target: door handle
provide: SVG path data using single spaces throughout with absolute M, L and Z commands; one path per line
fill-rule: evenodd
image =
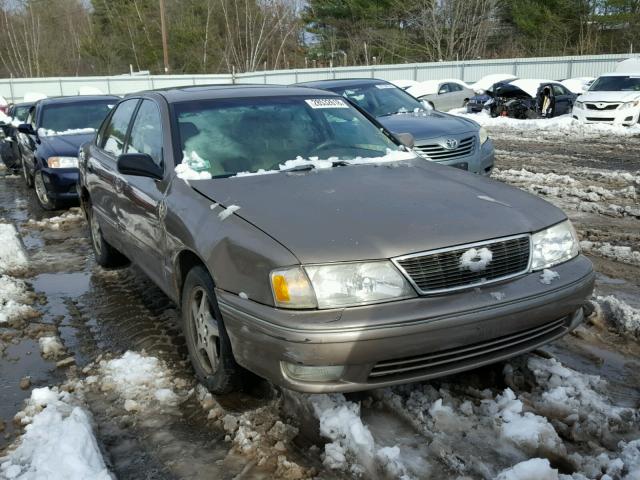
M 118 193 L 122 193 L 124 186 L 124 180 L 123 180 L 120 178 L 115 178 L 114 185 L 115 191 Z

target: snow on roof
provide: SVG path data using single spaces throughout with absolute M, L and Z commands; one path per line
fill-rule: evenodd
M 616 68 L 616 73 L 624 73 L 628 74 L 631 73 L 640 74 L 640 57 L 630 58 L 619 62 Z
M 483 77 L 476 82 L 469 86 L 476 91 L 481 91 L 487 90 L 493 86 L 494 84 L 502 81 L 513 80 L 517 78 L 516 76 L 509 74 L 504 74 L 501 73 L 497 74 L 493 74 L 487 75 Z
M 550 80 L 538 79 L 518 79 L 511 82 L 511 84 L 519 88 L 525 92 L 532 97 L 535 97 L 538 93 L 541 84 L 545 83 L 558 84 L 559 82 L 554 81 Z

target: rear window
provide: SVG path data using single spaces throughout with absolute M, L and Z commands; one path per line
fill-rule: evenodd
M 214 177 L 230 176 L 242 172 L 256 172 L 260 170 L 277 170 L 280 165 L 297 157 L 308 158 L 351 160 L 360 157 L 379 157 L 400 148 L 374 125 L 343 99 L 338 97 L 270 97 L 260 98 L 223 99 L 177 103 L 175 109 L 180 134 L 182 151 L 192 167 L 200 171 L 207 171 Z
M 105 100 L 89 101 L 73 103 L 67 103 L 43 105 L 40 124 L 37 127 L 50 131 L 61 133 L 68 131 L 87 129 L 97 129 L 100 125 L 110 110 L 118 100 Z

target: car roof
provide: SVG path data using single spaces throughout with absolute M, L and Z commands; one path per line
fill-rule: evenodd
M 73 96 L 69 96 L 49 97 L 42 99 L 37 102 L 39 106 L 40 105 L 58 104 L 75 103 L 79 101 L 88 101 L 111 100 L 120 100 L 120 97 L 113 95 L 75 95 Z
M 159 95 L 165 98 L 168 103 L 183 102 L 182 101 L 234 98 L 274 97 L 279 96 L 306 96 L 315 95 L 332 96 L 336 94 L 320 90 L 294 86 L 253 84 L 226 84 L 222 85 L 207 85 L 165 88 L 145 91 L 130 95 L 130 96 L 143 95 Z
M 325 89 L 337 88 L 354 87 L 367 85 L 384 84 L 394 85 L 391 83 L 381 79 L 363 78 L 356 78 L 354 79 L 337 79 L 313 81 L 297 83 L 296 85 L 301 87 Z
M 615 76 L 632 77 L 636 77 L 640 76 L 640 71 L 636 72 L 615 72 L 605 73 L 599 76 L 604 77 Z

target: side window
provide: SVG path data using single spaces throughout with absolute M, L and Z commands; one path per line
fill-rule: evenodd
M 454 83 L 450 83 L 449 85 L 451 93 L 452 92 L 461 91 L 463 90 L 461 85 Z
M 103 133 L 103 137 L 99 146 L 108 153 L 117 157 L 122 154 L 129 124 L 134 111 L 138 103 L 139 99 L 131 99 L 123 102 L 118 105 Z
M 162 126 L 160 112 L 156 104 L 149 100 L 143 100 L 134 121 L 127 147 L 127 153 L 142 153 L 150 155 L 156 164 L 162 166 L 162 149 L 163 143 Z
M 441 94 L 449 93 L 450 91 L 449 84 L 447 83 L 445 83 L 441 85 L 438 91 L 439 96 Z
M 567 93 L 563 87 L 559 85 L 554 84 L 553 87 L 553 91 L 554 95 L 558 96 L 562 95 L 566 95 Z

